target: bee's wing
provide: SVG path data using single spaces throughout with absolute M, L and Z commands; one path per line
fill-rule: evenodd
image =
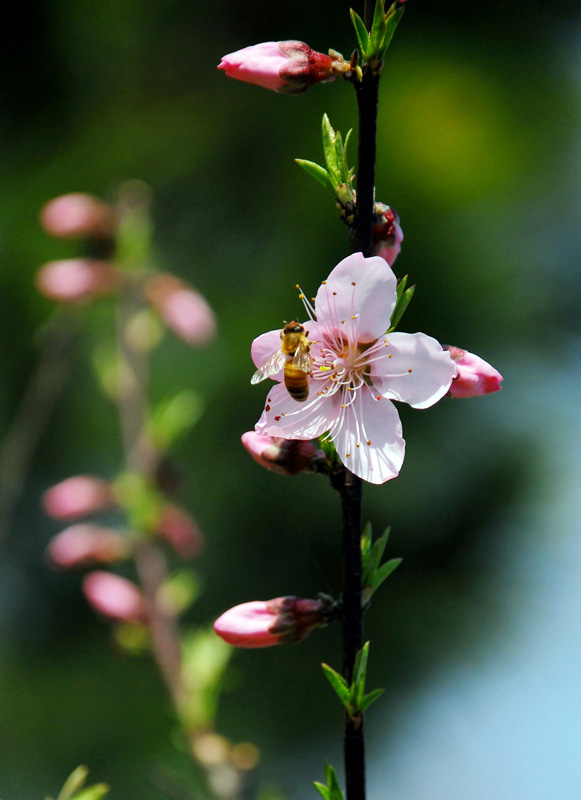
M 301 344 L 292 360 L 292 365 L 309 375 L 312 371 L 312 364 L 313 360 L 308 348 Z
M 282 349 L 278 349 L 254 374 L 251 379 L 251 384 L 256 384 L 279 372 L 283 367 L 286 361 L 286 356 Z

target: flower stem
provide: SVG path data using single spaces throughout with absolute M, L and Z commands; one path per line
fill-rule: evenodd
M 361 538 L 362 526 L 361 510 L 362 480 L 344 468 L 338 487 L 341 495 L 343 534 L 343 588 L 342 599 L 343 621 L 343 674 L 347 681 L 351 682 L 356 655 L 363 645 L 363 635 Z M 375 201 L 375 172 L 377 116 L 379 85 L 379 74 L 364 66 L 362 82 L 355 85 L 359 116 L 359 133 L 357 179 L 357 196 L 355 220 L 352 232 L 352 248 L 354 252 L 361 251 L 366 258 L 372 256 L 373 240 L 373 220 Z M 363 719 L 355 721 L 346 717 L 344 733 L 344 754 L 346 793 L 347 800 L 365 800 L 365 744 Z M 370 30 L 374 4 L 371 0 L 366 0 L 364 12 L 366 26 Z

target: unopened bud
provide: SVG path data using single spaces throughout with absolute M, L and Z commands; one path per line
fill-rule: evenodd
M 306 470 L 314 471 L 325 463 L 325 454 L 313 441 L 272 437 L 268 435 L 259 435 L 254 431 L 250 431 L 243 434 L 241 438 L 242 443 L 251 456 L 258 464 L 278 473 L 288 475 L 293 475 Z
M 453 380 L 448 395 L 453 397 L 464 398 L 478 396 L 497 391 L 501 389 L 502 375 L 488 363 L 478 356 L 455 346 L 444 345 L 443 349 L 448 351 L 457 368 L 457 375 Z
M 48 202 L 42 209 L 40 215 L 40 221 L 46 232 L 55 237 L 72 239 L 83 237 L 108 238 L 112 236 L 114 231 L 114 216 L 112 208 L 98 199 L 90 195 L 82 193 L 72 193 L 55 198 Z
M 257 648 L 270 646 L 282 643 L 293 643 L 304 639 L 314 628 L 326 625 L 336 614 L 335 606 L 330 599 L 323 598 L 316 600 L 288 596 L 276 598 L 269 601 L 253 601 L 236 606 L 225 612 L 214 624 L 214 631 L 229 644 L 245 648 Z
M 337 52 L 327 55 L 313 50 L 305 43 L 298 41 L 284 41 L 280 42 L 266 42 L 244 48 L 223 57 L 217 68 L 224 70 L 228 76 L 273 90 L 294 94 L 302 93 L 313 84 L 332 80 L 338 75 L 348 71 L 349 66 Z
M 42 294 L 50 299 L 65 303 L 81 303 L 86 302 L 95 297 L 113 292 L 118 286 L 120 281 L 118 273 L 109 262 L 91 259 L 66 259 L 47 263 L 38 270 L 36 277 L 36 284 L 38 289 Z
M 66 569 L 101 563 L 110 563 L 118 560 L 126 556 L 128 552 L 126 539 L 115 530 L 107 528 L 91 523 L 81 523 L 68 527 L 52 539 L 47 548 L 47 554 L 50 560 L 55 566 Z
M 87 599 L 94 609 L 103 615 L 114 620 L 128 622 L 143 622 L 146 618 L 146 608 L 143 596 L 138 587 L 130 581 L 112 573 L 104 571 L 95 571 L 88 574 L 83 581 L 83 590 Z
M 172 504 L 165 504 L 162 509 L 156 527 L 157 534 L 171 545 L 178 555 L 185 559 L 194 557 L 203 545 L 203 536 L 196 522 L 183 510 Z
M 166 273 L 159 273 L 147 281 L 145 288 L 145 293 L 147 301 L 160 315 L 168 327 L 177 335 L 190 345 L 199 345 L 207 343 L 214 336 L 216 329 L 215 317 L 210 307 L 204 298 L 196 291 L 178 278 Z
M 115 504 L 110 484 L 98 477 L 87 475 L 79 475 L 67 479 L 52 487 L 45 492 L 42 499 L 43 508 L 48 515 L 56 519 L 63 520 L 74 519 L 98 511 L 106 510 L 112 508 Z
M 399 215 L 395 209 L 383 203 L 376 203 L 375 208 L 373 228 L 373 254 L 382 257 L 391 267 L 401 250 L 401 244 L 404 238 L 403 232 L 399 222 Z

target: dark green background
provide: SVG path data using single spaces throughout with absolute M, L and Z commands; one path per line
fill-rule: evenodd
M 207 350 L 194 352 L 169 336 L 155 358 L 154 397 L 191 386 L 202 395 L 207 412 L 176 455 L 183 476 L 177 499 L 198 518 L 208 541 L 198 566 L 206 587 L 191 621 L 208 622 L 227 607 L 246 600 L 339 590 L 339 516 L 337 499 L 324 479 L 302 476 L 287 480 L 259 469 L 240 446 L 240 434 L 252 428 L 264 404 L 264 387 L 251 387 L 250 343 L 255 335 L 301 313 L 294 286 L 299 281 L 309 295 L 349 248 L 330 196 L 294 165 L 293 157 L 321 160 L 320 121 L 323 111 L 343 133 L 356 124 L 354 92 L 339 81 L 293 98 L 229 80 L 215 68 L 223 54 L 256 42 L 297 37 L 322 51 L 332 47 L 348 55 L 355 45 L 346 3 L 194 2 L 171 0 L 54 0 L 29 3 L 2 32 L 0 99 L 0 426 L 7 428 L 36 361 L 35 333 L 53 307 L 36 293 L 32 279 L 40 263 L 75 254 L 74 246 L 48 238 L 37 224 L 39 209 L 51 196 L 85 190 L 109 198 L 123 179 L 140 178 L 153 187 L 158 263 L 198 286 L 217 312 L 220 334 Z M 418 287 L 401 327 L 473 350 L 494 364 L 506 378 L 502 394 L 463 402 L 447 399 L 424 413 L 400 406 L 408 452 L 400 478 L 381 487 L 365 487 L 365 515 L 379 531 L 391 523 L 390 553 L 406 560 L 370 609 L 366 630 L 372 641 L 371 685 L 389 688 L 369 717 L 375 763 L 386 763 L 407 705 L 445 665 L 491 659 L 514 639 L 523 604 L 506 563 L 528 564 L 561 532 L 550 509 L 563 507 L 562 488 L 571 475 L 566 454 L 574 454 L 578 408 L 572 394 L 578 372 L 580 59 L 579 11 L 576 2 L 447 3 L 412 0 L 394 40 L 381 90 L 377 196 L 399 210 L 406 239 L 395 269 Z M 32 800 L 57 791 L 65 776 L 81 761 L 113 787 L 112 798 L 162 798 L 168 773 L 187 774 L 188 767 L 171 746 L 172 718 L 153 665 L 114 653 L 107 629 L 83 603 L 79 577 L 54 573 L 45 564 L 43 550 L 59 526 L 44 517 L 38 502 L 48 485 L 82 471 L 114 476 L 121 457 L 114 411 L 101 396 L 87 360 L 91 344 L 110 321 L 107 311 L 92 312 L 70 377 L 39 448 L 0 557 L 0 795 L 3 800 Z M 240 653 L 220 714 L 220 729 L 235 740 L 252 739 L 263 751 L 262 781 L 292 797 L 314 796 L 308 782 L 322 777 L 324 757 L 340 763 L 340 714 L 317 664 L 340 664 L 338 630 L 330 627 L 298 647 Z M 537 530 L 539 502 L 548 523 Z M 309 759 L 297 777 L 297 754 Z M 378 797 L 395 797 L 387 783 Z

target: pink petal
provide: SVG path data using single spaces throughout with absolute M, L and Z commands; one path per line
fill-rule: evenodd
M 315 304 L 317 321 L 332 329 L 338 329 L 342 321 L 350 320 L 354 315 L 359 314 L 358 329 L 358 342 L 370 342 L 382 335 L 388 328 L 391 315 L 395 306 L 397 280 L 391 268 L 383 258 L 378 257 L 364 258 L 361 253 L 355 253 L 342 260 L 333 270 L 317 292 Z
M 388 345 L 385 349 L 386 357 L 371 364 L 372 381 L 379 394 L 408 404 L 415 408 L 424 409 L 430 407 L 446 394 L 456 373 L 456 367 L 448 354 L 435 339 L 423 333 L 409 334 L 395 332 L 385 337 Z
M 385 398 L 377 400 L 369 387 L 365 386 L 357 392 L 354 402 L 344 409 L 345 418 L 338 434 L 332 438 L 338 454 L 343 464 L 352 472 L 367 482 L 381 484 L 397 476 L 403 463 L 405 452 L 405 442 L 402 436 L 402 426 L 396 409 L 392 403 Z
M 337 416 L 340 403 L 340 397 L 339 393 L 331 397 L 319 397 L 314 393 L 315 383 L 311 382 L 311 394 L 306 401 L 299 403 L 291 397 L 283 384 L 274 385 L 268 394 L 265 409 L 255 428 L 256 432 L 261 435 L 267 434 L 274 437 L 292 438 L 309 440 L 314 439 L 329 430 L 333 421 Z
M 280 76 L 280 70 L 288 63 L 288 57 L 282 53 L 278 42 L 265 42 L 238 50 L 223 57 L 217 68 L 224 70 L 228 76 L 242 81 L 251 83 L 273 90 L 280 90 L 284 84 L 284 80 Z

